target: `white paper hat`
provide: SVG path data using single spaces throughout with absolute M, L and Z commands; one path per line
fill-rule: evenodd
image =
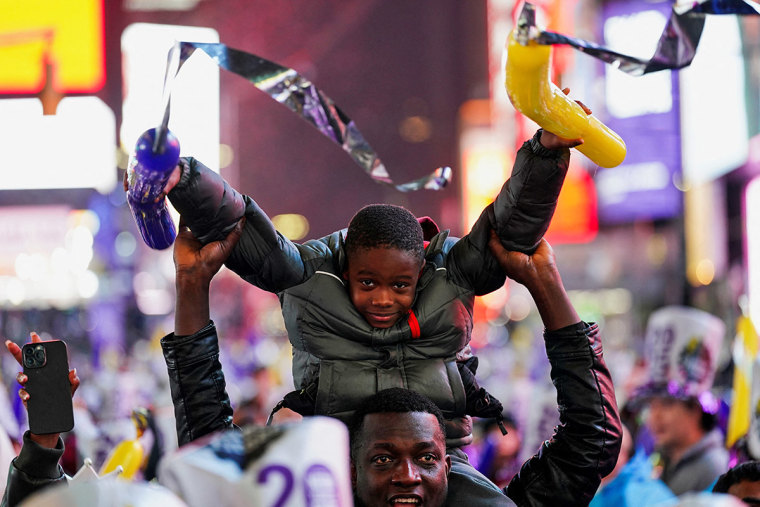
M 725 333 L 725 325 L 722 320 L 702 310 L 683 306 L 667 306 L 652 313 L 647 324 L 645 343 L 645 352 L 649 373 L 649 388 L 654 390 L 666 388 L 670 395 L 694 396 L 698 397 L 711 389 L 716 372 L 718 357 Z
M 302 422 L 272 426 L 245 428 L 241 431 L 230 430 L 205 437 L 184 446 L 161 461 L 158 481 L 177 494 L 191 507 L 225 506 L 246 507 L 277 505 L 288 507 L 311 505 L 346 507 L 353 505 L 349 459 L 348 432 L 344 424 L 336 419 L 318 416 L 304 418 Z

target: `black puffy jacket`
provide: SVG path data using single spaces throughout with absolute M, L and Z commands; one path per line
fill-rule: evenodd
M 548 227 L 568 166 L 569 150 L 548 150 L 539 144 L 540 131 L 518 151 L 513 172 L 492 205 L 487 206 L 469 233 L 460 239 L 449 237 L 447 231 L 434 236 L 425 250 L 426 264 L 420 277 L 410 317 L 387 329 L 373 328 L 353 306 L 342 277 L 346 265 L 342 247 L 344 231 L 298 245 L 278 233 L 267 216 L 253 200 L 236 192 L 220 177 L 193 159 L 184 159 L 182 179 L 168 196 L 198 239 L 204 243 L 222 238 L 242 215 L 246 216 L 245 230 L 225 265 L 250 283 L 278 295 L 293 353 L 293 374 L 296 390 L 314 388 L 314 413 L 346 419 L 362 399 L 386 387 L 406 387 L 430 397 L 441 409 L 447 419 L 448 445 L 464 445 L 471 439 L 465 390 L 456 362 L 468 358 L 475 296 L 490 293 L 505 284 L 505 275 L 487 247 L 491 229 L 495 230 L 507 249 L 533 252 Z

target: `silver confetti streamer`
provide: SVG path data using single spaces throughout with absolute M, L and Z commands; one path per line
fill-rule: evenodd
M 395 184 L 375 151 L 364 138 L 356 125 L 334 102 L 307 79 L 294 70 L 252 54 L 217 43 L 178 42 L 169 54 L 164 89 L 164 120 L 159 129 L 157 139 L 168 126 L 170 94 L 173 80 L 184 62 L 197 50 L 203 51 L 222 68 L 241 76 L 272 98 L 306 120 L 324 135 L 342 148 L 373 180 L 394 187 L 397 191 L 408 192 L 422 189 L 441 190 L 451 181 L 452 172 L 450 167 L 439 167 L 432 173 L 420 179 L 401 184 Z
M 655 53 L 651 59 L 645 60 L 623 54 L 586 40 L 566 36 L 555 32 L 538 30 L 535 25 L 535 7 L 527 1 L 518 21 L 518 29 L 523 35 L 523 39 L 529 39 L 545 45 L 566 44 L 616 67 L 620 70 L 634 76 L 638 76 L 662 70 L 685 68 L 691 64 L 697 49 L 705 23 L 705 14 L 723 14 L 756 15 L 760 14 L 760 5 L 754 0 L 707 0 L 686 2 L 682 0 L 673 4 L 673 11 L 660 37 Z M 523 44 L 528 43 L 518 39 Z

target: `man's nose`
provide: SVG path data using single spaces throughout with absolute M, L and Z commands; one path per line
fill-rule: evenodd
M 418 468 L 410 458 L 405 460 L 401 460 L 395 468 L 392 477 L 392 482 L 397 485 L 410 486 L 421 483 L 421 479 Z

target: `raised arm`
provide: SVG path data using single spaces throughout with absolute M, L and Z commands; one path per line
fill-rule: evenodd
M 4 495 L 1 503 L 2 507 L 14 506 L 20 503 L 27 497 L 46 487 L 65 481 L 66 477 L 59 463 L 64 451 L 63 441 L 58 433 L 38 435 L 26 430 L 23 436 L 23 444 L 19 454 L 11 463 Z M 27 377 L 23 372 L 19 372 L 16 377 L 21 387 L 18 393 L 26 408 L 30 395 L 25 388 Z M 22 349 L 16 344 L 7 339 L 5 343 L 7 349 L 20 365 L 22 365 Z M 72 397 L 81 382 L 74 369 L 69 371 L 68 380 L 70 384 Z M 33 331 L 30 335 L 32 343 L 41 342 L 41 338 Z
M 581 320 L 571 303 L 564 288 L 552 248 L 546 240 L 542 240 L 533 254 L 529 256 L 520 252 L 505 250 L 493 232 L 488 245 L 497 260 L 510 278 L 526 287 L 533 298 L 545 327 L 547 331 L 554 331 L 580 322 Z
M 602 478 L 611 471 L 616 463 L 622 437 L 613 384 L 602 354 L 602 347 L 597 325 L 581 321 L 567 296 L 557 269 L 552 248 L 542 239 L 533 255 L 506 251 L 497 237 L 492 237 L 489 246 L 508 276 L 525 285 L 533 297 L 545 326 L 544 340 L 551 367 L 551 378 L 556 388 L 560 423 L 552 438 L 543 444 L 537 454 L 524 463 L 519 474 L 508 484 L 507 493 L 518 505 L 587 505 L 593 497 Z
M 219 175 L 192 158 L 183 158 L 167 186 L 169 199 L 202 245 L 224 239 L 241 217 L 246 216 L 246 221 L 240 240 L 232 250 L 225 262 L 228 267 L 249 282 L 267 291 L 278 292 L 303 281 L 305 268 L 301 253 L 296 245 L 278 232 L 267 215 L 250 197 L 240 194 Z
M 490 254 L 488 246 L 491 231 L 495 231 L 506 250 L 530 254 L 535 251 L 548 228 L 558 202 L 560 192 L 569 167 L 570 149 L 583 143 L 583 139 L 565 139 L 540 128 L 534 136 L 523 144 L 516 154 L 511 174 L 500 190 L 493 203 L 486 207 L 468 234 L 450 250 L 449 262 L 451 275 L 473 287 L 476 295 L 482 295 L 497 289 L 504 283 L 504 275 Z M 592 111 L 581 103 L 577 102 L 588 115 Z M 570 90 L 566 88 L 562 91 L 567 94 Z
M 532 253 L 548 228 L 569 166 L 569 147 L 577 145 L 581 140 L 566 140 L 540 129 L 532 138 L 524 143 L 517 153 L 511 175 L 501 188 L 493 203 L 486 207 L 468 234 L 453 247 L 449 255 L 449 268 L 453 276 L 472 286 L 477 296 L 500 288 L 505 281 L 504 274 L 490 252 L 488 246 L 491 231 L 495 231 L 506 249 L 511 251 Z
M 239 221 L 224 239 L 203 245 L 194 236 L 181 218 L 180 227 L 174 247 L 174 257 L 176 273 L 176 285 L 175 332 L 163 338 L 161 343 L 169 377 L 179 445 L 184 444 L 209 433 L 232 427 L 232 409 L 225 388 L 225 381 L 219 357 L 219 347 L 215 328 L 209 317 L 209 298 L 210 282 L 240 238 L 244 220 Z
M 182 217 L 180 220 L 178 236 L 174 248 L 174 258 L 176 277 L 175 282 L 176 286 L 175 335 L 190 335 L 198 331 L 209 323 L 209 293 L 211 281 L 238 242 L 245 222 L 245 218 L 237 221 L 234 228 L 224 239 L 203 245 L 192 233 Z
M 524 143 L 516 155 L 512 173 L 500 191 L 488 213 L 489 223 L 507 249 L 527 253 L 532 253 L 548 228 L 569 166 L 570 148 L 580 144 L 582 140 L 565 140 L 545 130 L 539 130 L 532 138 Z
M 583 139 L 564 139 L 544 129 L 539 129 L 531 140 L 525 142 L 517 154 L 511 176 L 499 193 L 489 214 L 490 224 L 497 233 L 505 249 L 532 254 L 536 249 L 550 224 L 569 165 L 570 149 L 583 143 Z M 591 114 L 591 110 L 582 103 L 578 102 L 586 114 Z M 568 94 L 570 88 L 564 88 L 563 93 Z

